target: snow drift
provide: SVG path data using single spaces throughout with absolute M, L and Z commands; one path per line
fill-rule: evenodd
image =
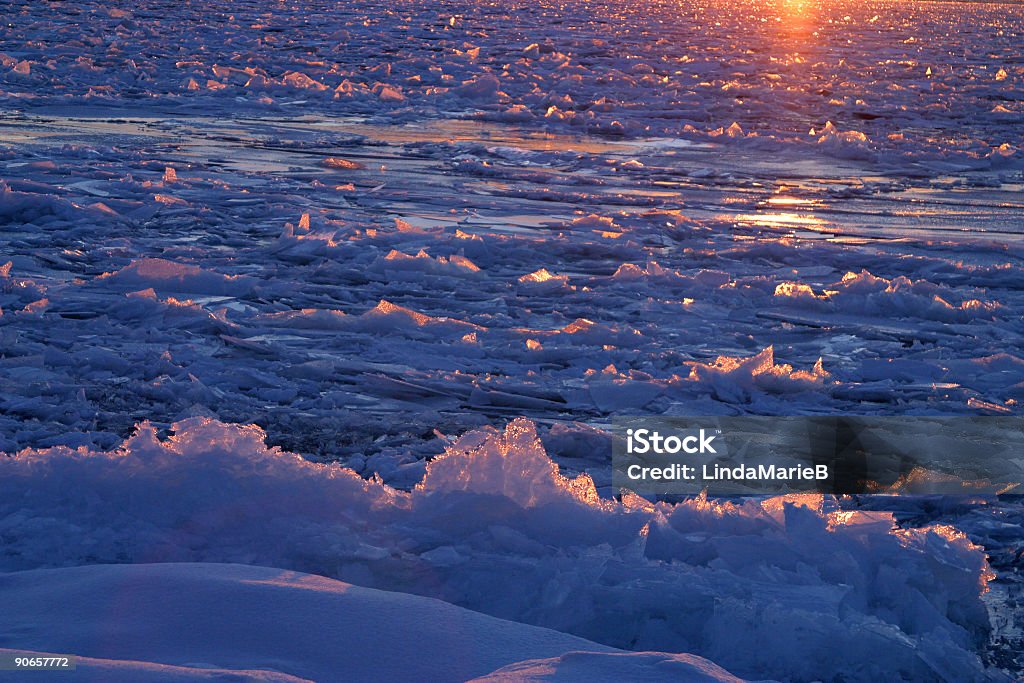
M 464 681 L 500 668 L 514 667 L 536 673 L 539 662 L 566 660 L 563 666 L 602 666 L 601 655 L 614 655 L 615 666 L 667 680 L 671 672 L 658 672 L 655 663 L 666 660 L 693 681 L 738 681 L 717 666 L 693 656 L 624 653 L 569 635 L 497 619 L 427 598 L 363 588 L 322 577 L 269 568 L 234 565 L 180 564 L 108 565 L 22 572 L 0 576 L 0 595 L 5 607 L 0 617 L 0 631 L 18 636 L 4 640 L 20 654 L 45 648 L 79 656 L 74 681 L 176 681 L 213 680 L 282 681 L 357 681 L 402 680 Z M 396 644 L 401 644 L 403 657 L 394 657 Z M 530 680 L 546 680 L 544 676 L 531 673 Z

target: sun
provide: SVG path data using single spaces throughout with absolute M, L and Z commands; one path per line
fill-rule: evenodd
M 783 34 L 791 38 L 799 38 L 804 39 L 814 33 L 817 28 L 816 22 L 818 6 L 814 0 L 781 0 L 777 6 L 779 14 L 778 19 L 781 25 Z

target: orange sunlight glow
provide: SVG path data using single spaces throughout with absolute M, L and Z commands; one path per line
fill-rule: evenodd
M 817 27 L 817 8 L 813 0 L 780 0 L 777 6 L 782 35 L 791 40 L 805 41 L 815 34 Z

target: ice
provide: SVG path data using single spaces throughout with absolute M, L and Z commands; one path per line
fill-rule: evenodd
M 31 186 L 31 192 L 13 190 L 8 183 L 0 182 L 0 219 L 5 223 L 46 223 L 58 219 L 71 220 L 80 217 L 80 208 L 65 200 L 53 196 L 48 193 L 57 189 L 40 185 Z M 40 190 L 44 190 L 41 197 Z
M 500 82 L 498 78 L 489 74 L 485 74 L 468 81 L 464 81 L 462 85 L 454 89 L 455 94 L 463 98 L 474 100 L 495 99 L 500 93 Z
M 973 651 L 1019 675 L 1020 634 L 998 627 L 1021 619 L 1010 587 L 1020 583 L 1020 505 L 969 487 L 968 504 L 941 499 L 942 473 L 921 472 L 881 499 L 814 502 L 814 514 L 706 501 L 669 508 L 614 496 L 608 466 L 610 420 L 623 415 L 1019 415 L 1024 409 L 1024 206 L 1019 5 L 972 3 L 649 2 L 407 2 L 386 9 L 366 2 L 236 3 L 135 3 L 123 10 L 97 0 L 70 3 L 6 2 L 0 52 L 0 452 L 26 452 L 36 472 L 68 467 L 48 491 L 59 510 L 30 499 L 23 519 L 5 498 L 13 549 L 27 543 L 22 521 L 90 544 L 23 548 L 6 560 L 27 567 L 150 558 L 261 561 L 431 595 L 513 619 L 567 629 L 627 648 L 712 653 L 746 676 L 888 678 L 877 659 L 917 675 L 977 679 Z M 936 575 L 937 549 L 899 534 L 944 521 L 984 546 L 1000 576 L 986 596 L 1001 645 L 985 650 L 974 582 L 936 579 L 937 615 L 899 577 Z M 190 458 L 165 458 L 172 428 L 196 442 L 238 438 L 251 458 L 214 452 L 205 471 Z M 808 674 L 788 644 L 826 642 L 851 656 Z M 523 668 L 536 676 L 620 665 L 555 653 Z M 779 661 L 742 660 L 751 643 L 724 647 L 725 633 L 747 631 L 784 653 Z M 893 512 L 897 530 L 883 516 L 831 526 L 835 506 Z M 954 548 L 953 567 L 981 557 L 948 530 L 920 532 Z M 515 466 L 488 450 L 511 420 L 517 427 Z M 264 439 L 325 469 L 288 468 L 262 446 Z M 495 571 L 527 597 L 487 600 Z M 803 534 L 854 567 L 837 569 L 800 544 Z M 473 467 L 442 453 L 469 432 Z M 672 669 L 680 660 L 638 657 L 620 666 Z M 771 559 L 748 562 L 759 583 L 741 572 L 747 543 Z M 249 486 L 279 518 L 231 492 Z M 303 508 L 276 475 L 291 481 L 315 504 Z M 272 474 L 264 488 L 245 475 L 256 463 Z M 48 484 L 27 474 L 15 500 Z M 526 437 L 519 416 L 531 420 L 547 453 Z M 58 446 L 84 450 L 46 458 L 39 451 Z M 145 474 L 146 453 L 169 478 Z M 167 500 L 164 518 L 138 505 Z M 124 458 L 101 455 L 130 438 Z M 94 488 L 70 485 L 74 466 Z M 814 596 L 809 603 L 794 592 L 802 580 Z M 195 499 L 171 486 L 194 481 Z M 124 467 L 139 479 L 117 488 Z M 683 613 L 707 631 L 687 631 Z
M 229 426 L 205 417 L 175 423 L 166 437 L 147 424 L 115 450 L 75 449 L 28 450 L 0 461 L 0 531 L 6 539 L 0 564 L 5 571 L 125 562 L 241 562 L 315 573 L 372 587 L 433 597 L 490 615 L 567 632 L 608 646 L 640 651 L 689 652 L 708 658 L 740 676 L 868 681 L 898 670 L 904 677 L 983 680 L 987 675 L 973 650 L 986 637 L 990 623 L 981 598 L 991 574 L 982 551 L 952 526 L 898 529 L 891 514 L 841 511 L 833 499 L 810 495 L 726 504 L 701 498 L 674 505 L 626 497 L 620 502 L 600 498 L 590 476 L 565 477 L 547 454 L 531 421 L 514 419 L 502 432 L 489 427 L 464 435 L 426 466 L 422 481 L 407 493 L 364 478 L 337 464 L 323 465 L 264 445 L 265 434 L 256 426 Z M 641 657 L 623 666 L 647 666 Z
M 162 292 L 172 292 L 214 295 L 240 294 L 251 290 L 253 282 L 250 278 L 234 275 L 223 275 L 205 270 L 199 267 L 157 258 L 136 259 L 129 265 L 115 272 L 101 275 L 97 278 L 101 285 L 133 290 L 158 289 Z
M 949 289 L 924 280 L 914 281 L 902 275 L 890 280 L 877 277 L 866 271 L 860 273 L 847 273 L 840 282 L 833 284 L 835 294 L 830 295 L 840 310 L 877 316 L 889 315 L 900 317 L 914 314 L 922 318 L 947 322 L 968 322 L 974 318 L 989 319 L 999 314 L 1000 304 L 972 299 L 950 301 L 956 294 Z
M 368 268 L 371 272 L 378 272 L 390 280 L 405 279 L 417 281 L 425 274 L 432 275 L 449 275 L 455 277 L 468 277 L 481 271 L 469 258 L 456 254 L 449 258 L 442 256 L 435 258 L 431 257 L 425 250 L 421 250 L 415 255 L 409 255 L 393 249 L 388 254 L 372 263 Z
M 545 267 L 538 270 L 519 277 L 517 281 L 519 287 L 526 289 L 530 291 L 542 292 L 546 294 L 556 294 L 564 290 L 568 290 L 572 289 L 568 276 L 551 274 Z
M 381 300 L 374 308 L 362 314 L 352 321 L 352 328 L 360 331 L 383 334 L 409 332 L 416 333 L 422 328 L 429 328 L 431 334 L 438 338 L 450 335 L 462 336 L 480 328 L 470 323 L 446 317 L 432 317 L 395 304 L 386 300 Z
M 751 392 L 757 389 L 783 393 L 806 391 L 818 388 L 830 375 L 824 370 L 820 357 L 811 371 L 795 371 L 790 364 L 775 364 L 773 347 L 769 346 L 754 356 L 747 358 L 719 357 L 711 364 L 696 363 L 692 365 L 688 379 L 695 382 L 708 386 L 715 397 L 729 402 L 742 403 L 751 399 Z

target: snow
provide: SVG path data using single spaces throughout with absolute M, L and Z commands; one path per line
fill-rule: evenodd
M 617 651 L 566 634 L 492 618 L 433 599 L 369 589 L 313 575 L 243 564 L 158 564 L 105 565 L 19 572 L 0 576 L 0 592 L 5 608 L 0 616 L 0 630 L 6 634 L 3 652 L 52 652 L 80 657 L 74 680 L 107 681 L 246 680 L 270 681 L 387 680 L 464 681 L 522 661 Z M 736 680 L 712 664 L 693 656 L 686 661 L 708 681 Z M 0 672 L 0 680 L 14 680 L 15 674 Z
M 167 683 L 210 680 L 217 681 L 239 677 L 249 681 L 268 681 L 274 683 L 300 683 L 307 679 L 265 670 L 243 669 L 225 669 L 205 666 L 201 668 L 127 660 L 117 660 L 77 656 L 74 676 L 79 680 L 98 683 L 128 681 L 135 683 Z M 66 653 L 58 653 L 0 648 L 0 655 L 8 657 L 29 657 L 66 656 Z M 13 673 L 0 671 L 0 680 L 13 680 Z
M 265 434 L 258 427 L 226 425 L 205 417 L 175 424 L 166 438 L 146 424 L 115 451 L 65 448 L 27 450 L 0 462 L 0 533 L 5 539 L 0 568 L 9 571 L 103 563 L 178 562 L 242 562 L 312 573 L 375 588 L 437 598 L 485 614 L 568 633 L 616 648 L 697 654 L 741 676 L 866 681 L 897 671 L 909 679 L 945 678 L 982 680 L 988 676 L 973 649 L 986 639 L 990 625 L 982 597 L 991 575 L 983 551 L 952 526 L 899 529 L 891 513 L 842 511 L 832 498 L 808 495 L 729 503 L 700 498 L 673 505 L 627 496 L 620 502 L 600 498 L 590 476 L 565 477 L 547 454 L 531 421 L 516 419 L 503 431 L 484 427 L 450 444 L 445 455 L 428 463 L 421 481 L 408 493 L 365 479 L 339 464 L 319 464 L 264 445 Z M 528 665 L 531 671 L 618 666 L 617 660 L 570 660 Z M 689 667 L 668 657 L 664 666 L 639 658 L 623 666 Z M 56 584 L 60 571 L 39 586 Z M 123 657 L 147 659 L 127 650 Z
M 572 633 L 622 649 L 696 653 L 747 677 L 886 679 L 894 666 L 912 676 L 978 679 L 978 657 L 1020 676 L 1020 500 L 994 496 L 991 482 L 962 482 L 962 497 L 940 471 L 915 471 L 876 497 L 795 502 L 699 500 L 653 506 L 612 489 L 608 459 L 612 418 L 635 415 L 1020 416 L 1024 411 L 1024 178 L 1021 40 L 1024 6 L 997 3 L 567 1 L 344 3 L 191 2 L 67 3 L 8 0 L 0 40 L 0 453 L 0 519 L 2 569 L 155 561 L 260 563 L 434 597 L 480 612 Z M 686 656 L 571 656 L 557 652 L 509 664 L 530 677 L 685 670 Z M 1019 481 L 1020 462 L 1009 457 L 999 481 Z
M 505 681 L 619 681 L 623 680 L 636 681 L 740 681 L 706 662 L 688 655 L 670 655 L 662 653 L 639 653 L 633 654 L 572 652 L 557 658 L 532 660 L 503 667 L 489 675 L 474 679 L 478 683 L 497 683 Z

